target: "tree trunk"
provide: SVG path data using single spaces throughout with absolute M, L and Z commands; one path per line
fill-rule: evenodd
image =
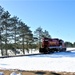
M 23 44 L 22 42 L 23 48 L 23 54 L 25 54 L 24 47 L 24 37 L 23 35 L 23 40 L 22 38 Z
M 7 54 L 7 26 L 6 29 L 6 37 L 5 42 L 6 52 L 6 56 Z
M 3 55 L 2 44 L 1 32 L 0 30 L 0 43 L 1 53 L 3 57 Z

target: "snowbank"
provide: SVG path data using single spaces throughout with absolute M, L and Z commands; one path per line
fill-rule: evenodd
M 67 48 L 67 50 L 75 50 L 75 48 Z

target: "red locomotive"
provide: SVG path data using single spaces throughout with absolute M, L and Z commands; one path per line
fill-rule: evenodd
M 64 41 L 60 39 L 56 38 L 43 38 L 42 41 L 42 46 L 39 50 L 40 53 L 45 53 L 43 54 L 47 53 L 60 52 L 66 51 L 66 49 Z

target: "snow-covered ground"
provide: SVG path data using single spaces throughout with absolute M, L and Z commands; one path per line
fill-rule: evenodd
M 26 56 L 18 57 L 4 58 L 0 58 L 0 69 L 13 69 L 26 70 L 31 71 L 36 70 L 51 71 L 56 71 L 61 72 L 62 71 L 71 72 L 75 72 L 75 51 L 72 51 L 70 52 L 63 52 L 51 54 L 36 55 L 30 56 Z M 72 47 L 71 49 L 69 48 L 68 50 L 72 50 Z M 37 53 L 36 51 L 35 53 Z M 75 48 L 73 49 L 74 50 Z

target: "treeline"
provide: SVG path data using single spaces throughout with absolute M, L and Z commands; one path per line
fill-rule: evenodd
M 25 54 L 25 50 L 29 50 L 29 48 L 37 48 L 38 46 L 38 39 L 40 43 L 41 41 L 40 40 L 42 39 L 40 38 L 46 35 L 50 35 L 47 33 L 49 32 L 45 30 L 44 32 L 43 32 L 41 27 L 40 27 L 36 29 L 34 34 L 36 35 L 36 34 L 39 36 L 36 36 L 34 37 L 31 30 L 30 31 L 30 27 L 22 21 L 19 17 L 15 16 L 11 17 L 11 14 L 7 11 L 3 10 L 5 9 L 0 6 L 0 47 L 2 55 L 5 55 L 2 53 L 6 52 L 5 53 L 6 56 L 8 53 L 8 49 L 12 49 L 11 50 L 15 48 L 16 49 L 22 49 L 23 53 L 24 54 Z M 42 33 L 42 35 L 41 37 L 40 33 Z M 4 49 L 6 51 L 3 52 Z M 39 35 L 38 34 L 39 32 Z
M 22 49 L 23 53 L 24 54 L 25 54 L 25 50 L 27 50 L 28 51 L 31 47 L 31 49 L 35 48 L 35 49 L 40 47 L 41 45 L 41 41 L 42 37 L 47 37 L 51 38 L 51 36 L 47 30 L 42 31 L 44 30 L 40 27 L 37 28 L 34 32 L 34 34 L 32 34 L 32 31 L 31 31 L 29 26 L 22 21 L 19 17 L 15 16 L 11 17 L 11 13 L 10 15 L 9 11 L 5 11 L 4 8 L 3 9 L 0 5 L 0 47 L 2 55 L 8 55 L 8 49 L 12 49 L 11 50 L 15 48 L 16 49 Z M 65 42 L 66 46 L 71 47 L 75 47 L 75 42 L 74 44 L 67 42 Z M 2 53 L 6 52 L 5 53 L 5 54 Z
M 65 46 L 68 47 L 75 47 L 75 42 L 73 43 L 69 42 L 65 42 Z
M 3 49 L 5 49 L 6 53 L 7 56 L 7 51 L 10 47 L 11 49 L 14 48 L 19 48 L 23 49 L 23 53 L 25 54 L 24 50 L 24 46 L 26 48 L 29 48 L 27 47 L 29 43 L 30 45 L 32 42 L 33 36 L 32 32 L 28 26 L 22 21 L 18 18 L 20 17 L 15 16 L 11 17 L 11 15 L 8 11 L 4 11 L 4 10 L 0 5 L 0 48 L 3 56 Z M 26 47 L 23 45 L 26 44 Z

